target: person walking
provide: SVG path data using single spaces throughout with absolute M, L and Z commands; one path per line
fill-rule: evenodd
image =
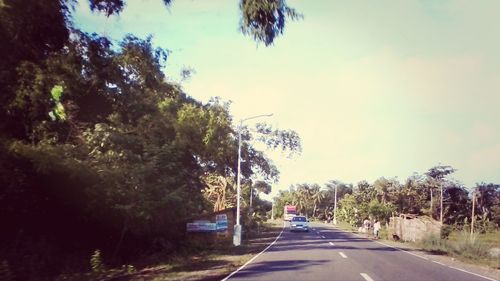
M 373 226 L 374 230 L 374 233 L 375 239 L 379 239 L 379 235 L 381 227 L 380 221 L 376 220 L 375 221 L 375 222 Z

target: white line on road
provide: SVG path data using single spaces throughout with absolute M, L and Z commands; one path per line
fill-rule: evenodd
M 343 252 L 339 252 L 339 255 L 344 258 L 348 258 L 347 257 Z
M 415 254 L 397 247 L 392 246 L 378 241 L 372 241 L 378 243 L 391 248 L 401 251 L 419 258 L 426 260 L 431 261 L 429 258 Z M 441 265 L 444 266 L 461 271 L 467 273 L 483 278 L 489 280 L 494 281 L 498 281 L 498 280 L 491 278 L 475 273 L 462 269 L 455 267 L 451 266 L 447 266 L 444 264 Z M 362 236 L 354 233 L 350 233 L 358 237 L 363 238 L 368 240 L 372 240 Z M 343 230 L 342 230 L 340 231 L 347 232 Z
M 467 273 L 480 277 L 484 278 L 489 280 L 496 281 L 495 279 L 483 276 L 469 271 L 455 267 L 451 266 L 447 266 L 450 268 L 454 269 Z
M 364 273 L 360 273 L 361 276 L 367 281 L 374 281 L 368 274 Z
M 226 281 L 235 274 L 241 270 L 246 266 L 267 250 L 277 242 L 277 241 L 281 236 L 284 230 L 284 228 L 283 228 L 279 235 L 278 235 L 274 241 L 263 250 L 236 270 L 220 281 Z
M 437 264 L 444 265 L 446 265 L 442 263 L 437 261 L 431 261 Z
M 326 237 L 322 235 L 321 238 L 325 239 Z
M 409 254 L 425 260 L 429 260 L 428 258 L 417 254 L 412 253 L 408 251 L 404 250 L 403 249 L 392 246 L 378 241 L 373 241 L 375 242 L 391 248 L 405 252 Z
M 335 246 L 335 244 L 331 242 L 328 243 L 332 246 Z

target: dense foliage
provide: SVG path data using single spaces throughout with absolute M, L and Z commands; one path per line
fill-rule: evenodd
M 129 35 L 116 44 L 104 37 L 79 31 L 71 25 L 71 10 L 76 1 L 39 0 L 11 1 L 0 1 L 0 135 L 0 220 L 2 224 L 0 235 L 0 260 L 3 270 L 20 280 L 50 278 L 65 270 L 88 269 L 88 258 L 100 248 L 99 255 L 116 264 L 152 251 L 170 251 L 180 246 L 184 219 L 195 214 L 212 211 L 216 202 L 206 195 L 207 177 L 221 177 L 234 184 L 237 162 L 237 136 L 228 105 L 216 98 L 205 104 L 190 97 L 177 85 L 168 82 L 162 70 L 167 58 L 167 51 L 154 47 L 150 38 L 142 39 Z M 269 147 L 300 152 L 300 141 L 296 132 L 276 130 L 265 125 L 266 129 L 252 134 L 248 128 L 243 128 L 242 177 L 247 188 L 255 183 L 255 190 L 269 192 L 270 184 L 278 179 L 280 173 L 263 151 L 254 148 L 249 140 L 264 141 Z M 109 15 L 119 13 L 124 7 L 124 0 L 91 0 L 91 8 Z M 235 200 L 232 183 L 227 185 L 222 208 L 232 206 Z
M 481 183 L 469 189 L 456 181 L 447 177 L 456 170 L 448 166 L 436 166 L 431 168 L 424 174 L 413 174 L 403 184 L 396 178 L 387 179 L 382 176 L 371 184 L 365 181 L 360 181 L 354 186 L 335 180 L 329 181 L 323 189 L 316 184 L 302 184 L 290 186 L 289 190 L 281 191 L 275 199 L 276 213 L 278 217 L 282 215 L 284 205 L 293 204 L 297 206 L 300 213 L 321 219 L 333 218 L 335 199 L 335 188 L 337 192 L 337 219 L 347 222 L 358 227 L 365 218 L 377 219 L 387 221 L 392 215 L 407 214 L 427 215 L 439 221 L 441 212 L 440 201 L 440 189 L 443 188 L 443 223 L 462 227 L 471 222 L 472 208 L 472 199 L 475 198 L 475 214 L 477 227 L 482 232 L 500 227 L 500 184 L 489 184 Z

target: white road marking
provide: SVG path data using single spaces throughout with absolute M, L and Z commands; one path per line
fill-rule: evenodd
M 467 273 L 480 277 L 484 278 L 489 280 L 496 281 L 495 279 L 480 275 L 481 274 L 477 274 L 466 270 L 451 266 L 447 266 L 450 268 L 454 269 Z
M 335 244 L 331 242 L 328 243 L 332 246 L 335 246 Z
M 437 264 L 444 265 L 442 266 L 446 265 L 442 263 L 437 261 L 431 261 Z
M 322 235 L 321 238 L 325 239 L 326 237 Z
M 426 260 L 431 261 L 429 258 L 415 254 L 397 247 L 392 246 L 378 241 L 372 241 L 378 243 L 391 248 L 401 251 L 419 258 Z M 492 281 L 498 281 L 498 280 L 491 278 L 478 274 L 462 269 L 455 267 L 451 266 L 447 266 L 444 264 L 438 263 L 443 266 L 458 270 L 467 273 Z M 353 233 L 350 234 L 352 234 L 361 238 L 363 238 L 369 240 L 371 240 L 363 236 Z M 341 229 L 338 229 L 344 232 L 350 233 L 350 232 L 345 231 Z
M 410 252 L 393 246 L 377 241 L 373 241 L 375 242 L 383 245 L 397 250 L 402 251 L 406 253 L 417 257 L 425 260 L 429 260 L 428 258 L 420 255 L 416 254 Z
M 348 258 L 347 257 L 343 252 L 339 252 L 339 255 L 344 258 Z
M 220 281 L 226 281 L 235 274 L 237 273 L 253 261 L 259 256 L 266 251 L 277 242 L 277 241 L 281 236 L 284 230 L 284 228 L 283 228 L 279 235 L 278 235 L 274 241 L 263 250 L 248 261 L 236 270 Z
M 368 274 L 364 273 L 360 273 L 361 276 L 367 281 L 374 281 Z

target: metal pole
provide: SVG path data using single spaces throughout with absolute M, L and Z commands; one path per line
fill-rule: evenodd
M 251 184 L 249 188 L 250 190 L 250 198 L 249 209 L 251 212 L 252 206 L 253 192 L 252 192 L 253 190 Z
M 333 224 L 337 224 L 336 216 L 337 204 L 337 183 L 335 186 L 335 190 L 334 195 L 335 193 L 334 199 L 335 197 L 334 202 L 334 211 Z
M 441 195 L 440 210 L 441 208 L 440 213 L 440 221 L 442 226 L 443 224 L 443 185 L 442 183 L 440 184 L 441 190 Z
M 472 239 L 472 238 L 474 231 L 475 215 L 475 191 L 473 191 L 472 194 L 472 208 L 471 225 L 471 234 L 470 238 Z
M 430 216 L 433 220 L 434 219 L 433 212 L 433 190 L 431 186 L 430 191 Z
M 241 130 L 242 122 L 244 121 L 240 121 L 240 124 L 238 128 L 238 162 L 237 181 L 237 217 L 236 224 L 240 226 L 240 197 L 241 189 L 240 185 L 241 173 Z
M 244 121 L 240 121 L 240 124 L 238 128 L 238 161 L 237 182 L 237 205 L 236 224 L 234 228 L 233 239 L 233 246 L 237 246 L 241 245 L 241 235 L 240 214 L 240 196 L 241 190 L 240 186 L 241 168 L 241 130 L 242 122 Z
M 267 114 L 265 115 L 261 115 L 250 117 L 245 119 L 241 119 L 238 129 L 238 160 L 237 183 L 237 205 L 236 224 L 234 228 L 233 239 L 233 245 L 238 246 L 241 244 L 241 235 L 240 214 L 240 203 L 241 185 L 240 187 L 241 181 L 241 131 L 243 122 L 252 119 L 265 116 L 269 117 L 274 114 Z
M 271 218 L 271 220 L 275 221 L 274 220 L 274 202 L 272 202 Z

